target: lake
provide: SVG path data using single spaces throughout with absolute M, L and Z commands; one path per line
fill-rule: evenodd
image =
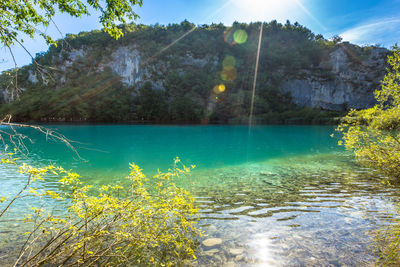
M 200 227 L 206 232 L 202 239 L 217 238 L 222 240 L 222 244 L 212 247 L 202 245 L 198 254 L 198 264 L 206 266 L 234 265 L 301 266 L 307 265 L 330 266 L 356 266 L 373 264 L 377 259 L 370 246 L 374 239 L 374 232 L 398 215 L 394 204 L 398 201 L 400 187 L 383 185 L 384 177 L 370 169 L 359 166 L 355 163 L 352 154 L 337 145 L 338 138 L 329 136 L 335 131 L 333 126 L 257 126 L 250 128 L 243 126 L 168 126 L 122 125 L 49 125 L 72 140 L 77 141 L 75 145 L 84 161 L 76 160 L 76 155 L 62 144 L 46 141 L 45 137 L 30 130 L 20 130 L 32 138 L 34 144 L 29 144 L 29 158 L 22 160 L 37 165 L 55 163 L 77 172 L 83 176 L 82 180 L 95 184 L 114 183 L 127 175 L 130 161 L 136 163 L 149 175 L 172 166 L 173 159 L 178 156 L 185 165 L 196 164 L 191 176 L 178 180 L 178 185 L 191 191 L 200 210 Z M 0 246 L 6 247 L 15 242 L 21 224 L 12 220 L 28 211 L 30 203 L 26 200 L 19 202 L 0 225 Z M 23 184 L 25 180 L 1 165 L 0 196 L 13 196 Z M 39 185 L 45 188 L 54 188 L 54 181 L 47 179 Z M 0 249 L 0 259 L 6 256 L 7 249 Z

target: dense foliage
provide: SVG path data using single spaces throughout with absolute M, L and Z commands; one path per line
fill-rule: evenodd
M 31 226 L 31 230 L 22 236 L 26 241 L 21 248 L 14 248 L 9 255 L 9 261 L 15 261 L 15 266 L 40 266 L 44 265 L 93 266 L 176 266 L 186 259 L 193 259 L 195 250 L 198 244 L 196 239 L 200 234 L 196 227 L 194 200 L 188 192 L 174 186 L 174 179 L 189 172 L 190 168 L 183 166 L 176 158 L 174 168 L 165 173 L 159 173 L 150 179 L 146 178 L 138 166 L 131 164 L 131 171 L 125 183 L 109 185 L 105 185 L 100 188 L 84 184 L 77 174 L 53 165 L 37 168 L 25 164 L 19 164 L 13 153 L 1 159 L 1 163 L 13 168 L 17 167 L 18 172 L 26 177 L 26 184 L 16 196 L 9 199 L 0 196 L 0 218 L 22 198 L 30 197 L 33 203 L 41 204 L 40 200 L 55 205 L 51 211 L 42 207 L 31 207 L 32 213 L 25 219 L 25 223 Z M 41 189 L 39 182 L 45 178 L 58 179 L 56 191 Z
M 48 120 L 55 117 L 61 120 L 116 121 L 191 122 L 245 123 L 248 119 L 250 111 L 251 93 L 260 25 L 264 27 L 255 102 L 255 122 L 270 123 L 323 123 L 340 114 L 336 112 L 325 112 L 317 109 L 299 108 L 292 104 L 290 95 L 282 93 L 281 88 L 282 82 L 294 78 L 299 78 L 310 73 L 327 80 L 332 79 L 332 73 L 321 71 L 320 63 L 328 58 L 330 53 L 339 45 L 345 46 L 358 59 L 369 55 L 370 51 L 369 47 L 360 47 L 338 42 L 335 38 L 331 41 L 325 39 L 320 35 L 315 35 L 308 29 L 296 23 L 281 24 L 274 21 L 267 23 L 234 23 L 231 28 L 218 24 L 196 26 L 187 20 L 179 24 L 157 25 L 150 26 L 133 24 L 120 27 L 125 37 L 116 40 L 101 31 L 83 32 L 77 35 L 69 35 L 64 39 L 58 41 L 58 46 L 51 45 L 47 52 L 38 54 L 35 59 L 41 66 L 49 66 L 48 73 L 37 73 L 38 84 L 27 78 L 37 71 L 34 64 L 23 68 L 18 71 L 20 88 L 27 88 L 22 95 L 31 95 L 9 105 L 3 105 L 0 111 L 3 114 L 10 113 L 20 120 Z M 140 52 L 141 62 L 142 80 L 129 88 L 125 88 L 118 79 L 113 79 L 102 71 L 102 66 L 112 59 L 113 53 L 120 47 L 133 47 Z M 91 91 L 97 86 L 93 79 L 98 79 L 111 88 L 122 91 L 117 93 L 111 93 L 111 89 L 97 96 L 97 102 L 107 103 L 111 117 L 92 116 L 86 107 L 89 102 L 78 96 L 72 101 L 67 98 L 59 98 L 60 92 L 73 90 Z M 57 109 L 50 112 L 32 113 L 22 111 L 31 105 L 48 110 L 37 92 L 48 93 L 50 98 L 60 106 L 67 107 L 73 102 L 75 111 L 68 112 L 65 116 Z M 123 114 L 120 108 L 114 108 L 116 99 L 106 101 L 107 93 L 111 96 L 129 94 L 124 98 L 130 109 Z M 0 75 L 0 87 L 7 88 L 13 69 Z M 69 53 L 80 49 L 88 52 L 82 57 L 71 61 Z M 219 90 L 219 85 L 223 86 L 223 90 Z
M 109 0 L 105 1 L 91 0 L 84 1 L 76 0 L 37 0 L 33 1 L 17 0 L 2 0 L 0 3 L 0 43 L 8 47 L 16 43 L 22 43 L 21 35 L 25 35 L 33 38 L 37 32 L 49 43 L 54 43 L 51 37 L 44 31 L 40 31 L 40 26 L 47 26 L 53 22 L 53 18 L 57 12 L 67 14 L 73 17 L 79 17 L 89 15 L 89 8 L 98 11 L 101 15 L 99 19 L 103 26 L 106 32 L 116 38 L 121 37 L 122 31 L 116 26 L 120 23 L 126 23 L 127 19 L 132 20 L 138 17 L 133 9 L 135 5 L 142 5 L 142 0 Z
M 390 66 L 387 74 L 384 78 L 381 89 L 375 91 L 375 96 L 378 102 L 376 106 L 372 108 L 358 111 L 354 110 L 350 111 L 338 129 L 344 133 L 343 139 L 346 148 L 354 151 L 356 156 L 362 163 L 380 170 L 390 176 L 400 178 L 400 82 L 400 52 L 399 48 L 395 48 L 394 54 L 388 57 L 388 62 Z
M 343 139 L 345 147 L 350 150 L 354 151 L 356 157 L 361 163 L 378 170 L 398 181 L 400 177 L 400 49 L 394 46 L 394 54 L 388 57 L 388 62 L 390 66 L 386 75 L 383 80 L 381 89 L 375 91 L 375 96 L 378 102 L 376 106 L 372 108 L 363 110 L 351 110 L 337 129 L 343 133 Z M 400 259 L 400 225 L 397 220 L 394 223 L 378 231 L 375 246 L 380 256 L 379 261 L 379 265 L 390 266 L 398 266 Z
M 31 120 L 38 121 L 57 121 L 61 120 L 74 121 L 102 121 L 106 122 L 119 121 L 123 121 L 128 119 L 130 108 L 129 102 L 131 97 L 130 90 L 123 87 L 119 79 L 108 70 L 101 73 L 95 73 L 85 76 L 81 76 L 79 70 L 71 73 L 71 78 L 61 88 L 57 89 L 54 83 L 36 87 L 26 91 L 17 102 L 13 102 L 3 107 L 4 108 L 13 110 L 14 118 L 19 121 L 27 121 Z

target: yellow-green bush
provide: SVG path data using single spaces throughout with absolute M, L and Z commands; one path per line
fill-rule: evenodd
M 380 170 L 391 177 L 400 178 L 400 135 L 399 131 L 400 127 L 400 49 L 395 46 L 393 55 L 388 57 L 388 62 L 390 67 L 382 83 L 381 89 L 375 91 L 375 96 L 378 102 L 376 106 L 372 108 L 358 111 L 354 110 L 350 111 L 338 128 L 339 131 L 343 133 L 343 140 L 346 148 L 355 152 L 357 159 L 362 163 Z
M 0 213 L 0 219 L 16 200 L 25 194 L 55 201 L 66 210 L 58 215 L 51 214 L 40 208 L 32 208 L 33 213 L 26 218 L 25 222 L 32 225 L 32 231 L 25 234 L 27 241 L 16 259 L 18 265 L 27 266 L 48 264 L 53 265 L 80 265 L 84 266 L 97 265 L 105 266 L 148 265 L 173 266 L 186 259 L 195 258 L 194 252 L 197 246 L 196 238 L 201 234 L 196 228 L 196 210 L 193 197 L 186 191 L 176 187 L 173 181 L 178 176 L 187 174 L 191 168 L 185 167 L 176 159 L 174 168 L 165 173 L 159 173 L 150 179 L 146 178 L 142 171 L 137 165 L 131 164 L 131 170 L 126 184 L 108 185 L 97 188 L 84 184 L 77 174 L 52 165 L 41 168 L 37 168 L 24 164 L 18 166 L 18 171 L 27 177 L 26 184 L 14 199 L 1 199 L 5 207 Z M 36 182 L 49 175 L 58 180 L 61 189 L 56 192 L 34 188 Z M 9 152 L 9 156 L 1 159 L 1 163 L 17 165 L 19 160 L 13 158 L 14 154 Z
M 393 55 L 388 57 L 388 62 L 390 67 L 382 83 L 381 89 L 375 91 L 375 96 L 378 102 L 376 106 L 372 108 L 358 111 L 354 110 L 350 111 L 338 128 L 338 131 L 343 132 L 343 141 L 338 142 L 343 145 L 349 150 L 354 151 L 356 157 L 361 163 L 381 171 L 391 177 L 400 179 L 400 70 L 400 49 L 395 46 Z M 374 246 L 380 256 L 377 263 L 381 265 L 387 266 L 391 265 L 398 266 L 400 259 L 400 225 L 397 220 L 394 223 L 382 228 L 377 234 Z

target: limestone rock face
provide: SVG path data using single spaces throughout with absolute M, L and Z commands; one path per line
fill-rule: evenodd
M 328 58 L 319 64 L 317 71 L 304 70 L 293 77 L 289 77 L 281 83 L 281 92 L 291 94 L 293 103 L 299 106 L 314 107 L 323 109 L 340 111 L 350 108 L 354 108 L 358 109 L 371 107 L 376 103 L 374 97 L 373 92 L 378 89 L 385 73 L 386 59 L 389 50 L 382 48 L 373 48 L 370 52 L 368 57 L 361 58 L 351 51 L 351 45 L 343 44 L 330 53 Z M 144 64 L 141 56 L 139 50 L 132 46 L 124 46 L 116 49 L 111 55 L 111 60 L 101 62 L 100 69 L 107 67 L 111 68 L 114 73 L 121 77 L 121 81 L 128 86 L 132 86 L 137 85 L 146 81 L 150 81 L 155 89 L 164 90 L 162 77 L 171 70 L 168 62 L 158 62 L 155 64 Z M 210 62 L 214 66 L 219 63 L 215 56 L 211 55 L 205 58 L 195 58 L 189 53 L 182 58 L 185 66 L 196 66 L 203 67 Z M 186 69 L 179 69 L 178 72 L 183 74 Z
M 282 90 L 291 94 L 293 102 L 299 106 L 316 107 L 328 110 L 335 110 L 339 111 L 351 108 L 357 109 L 370 107 L 374 105 L 375 101 L 373 93 L 374 90 L 378 89 L 379 83 L 371 84 L 367 84 L 362 89 L 354 85 L 349 81 L 346 81 L 339 78 L 332 81 L 314 80 L 309 78 L 302 80 L 296 79 L 284 82 Z
M 30 71 L 29 69 L 28 74 L 29 72 L 28 81 L 34 84 L 38 83 L 38 81 L 36 73 L 34 73 L 31 69 Z
M 113 71 L 115 73 L 120 76 L 123 83 L 129 86 L 131 86 L 141 81 L 142 79 L 142 73 L 140 67 L 140 63 L 141 59 L 139 51 L 133 48 L 127 47 L 120 47 L 112 53 L 110 62 L 104 62 L 106 66 L 110 67 Z
M 385 61 L 388 50 L 381 48 L 374 48 L 367 59 L 358 57 L 352 53 L 348 46 L 342 45 L 329 54 L 329 59 L 320 63 L 319 67 L 321 71 L 319 75 L 314 72 L 306 71 L 297 77 L 287 79 L 282 84 L 282 92 L 289 93 L 292 97 L 292 101 L 299 106 L 314 107 L 330 110 L 335 110 L 339 111 L 351 108 L 359 109 L 371 107 L 376 103 L 374 97 L 373 92 L 378 89 L 385 74 Z
M 367 52 L 359 55 L 353 45 L 345 42 L 328 49 L 325 56 L 313 65 L 300 70 L 293 74 L 286 73 L 284 66 L 280 71 L 279 75 L 284 77 L 280 84 L 280 91 L 291 96 L 292 102 L 298 106 L 340 111 L 352 108 L 358 109 L 371 107 L 376 103 L 373 92 L 380 87 L 380 82 L 386 73 L 386 59 L 389 52 L 386 48 L 369 47 Z M 53 77 L 46 77 L 46 73 L 38 74 L 30 69 L 27 76 L 28 86 L 35 86 L 39 83 L 44 83 L 51 78 L 57 81 L 55 89 L 62 87 L 71 78 L 69 74 L 71 69 L 82 71 L 86 73 L 101 72 L 109 68 L 115 75 L 119 76 L 123 85 L 129 87 L 138 89 L 146 82 L 151 82 L 153 89 L 165 90 L 166 78 L 172 72 L 176 72 L 180 77 L 187 73 L 206 68 L 210 69 L 215 77 L 220 77 L 221 56 L 214 50 L 201 57 L 196 57 L 189 51 L 178 55 L 172 54 L 166 54 L 160 59 L 152 61 L 142 50 L 139 46 L 132 42 L 122 45 L 110 46 L 101 51 L 88 45 L 83 45 L 78 49 L 71 50 L 53 59 L 52 65 L 58 72 L 52 73 Z M 8 103 L 14 99 L 11 92 L 4 88 L 0 88 L 0 99 Z M 210 100 L 208 110 L 212 110 L 215 103 Z M 82 63 L 87 61 L 91 63 L 86 65 Z
M 64 62 L 65 67 L 69 67 L 72 66 L 75 61 L 80 58 L 84 58 L 86 56 L 87 52 L 87 50 L 86 49 L 82 47 L 81 49 L 75 49 L 69 52 L 67 59 Z

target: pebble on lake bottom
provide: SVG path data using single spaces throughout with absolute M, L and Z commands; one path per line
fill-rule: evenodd
M 222 243 L 222 239 L 218 238 L 211 238 L 204 240 L 202 243 L 203 245 L 207 247 L 211 247 L 219 245 L 223 244 Z
M 238 248 L 231 248 L 229 251 L 231 254 L 236 256 L 237 255 L 243 254 L 244 253 L 244 249 Z

